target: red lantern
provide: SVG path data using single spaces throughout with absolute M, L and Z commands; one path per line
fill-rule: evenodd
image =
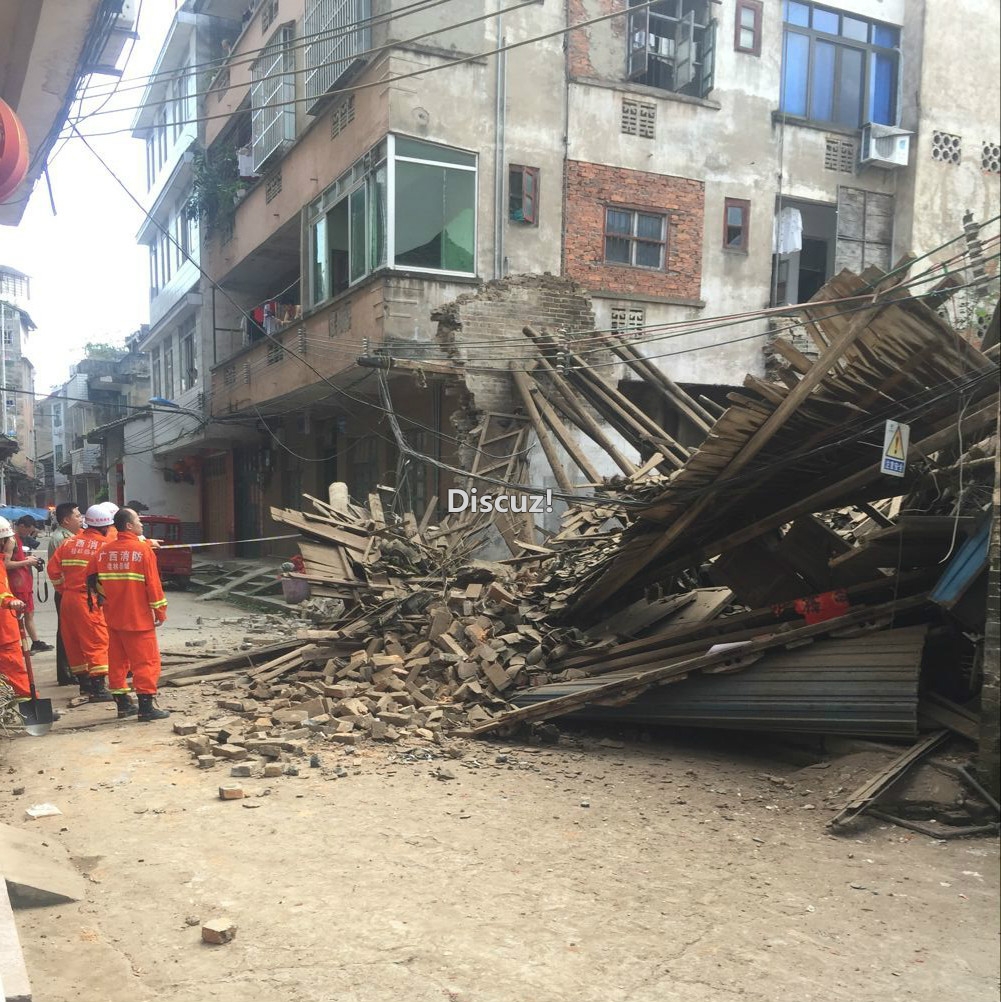
M 27 136 L 17 114 L 0 98 L 0 200 L 4 199 L 15 190 L 27 174 L 29 153 Z

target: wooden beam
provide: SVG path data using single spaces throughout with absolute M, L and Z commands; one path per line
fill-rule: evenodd
M 849 797 L 844 807 L 827 823 L 827 827 L 839 827 L 851 821 L 872 805 L 917 761 L 943 743 L 950 733 L 943 729 L 926 736 L 901 755 L 896 758 Z

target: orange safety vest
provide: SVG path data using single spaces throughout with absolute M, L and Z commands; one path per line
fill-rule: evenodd
M 15 615 L 9 608 L 9 603 L 16 598 L 10 589 L 6 567 L 0 559 L 0 647 L 21 642 L 20 628 Z
M 106 543 L 106 537 L 93 528 L 89 528 L 63 542 L 56 550 L 46 568 L 47 573 L 54 585 L 64 593 L 71 592 L 86 595 L 87 568 L 91 560 Z
M 116 540 L 105 544 L 90 562 L 87 574 L 97 574 L 99 588 L 105 599 L 104 609 L 109 628 L 115 631 L 132 632 L 154 629 L 154 617 L 159 621 L 164 620 L 167 604 L 160 578 L 155 554 L 135 533 L 120 531 Z

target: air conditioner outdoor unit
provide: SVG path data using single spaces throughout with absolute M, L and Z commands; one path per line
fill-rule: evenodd
M 861 136 L 860 164 L 890 169 L 907 166 L 909 158 L 909 143 L 912 133 L 895 127 L 873 123 L 868 123 L 862 127 Z

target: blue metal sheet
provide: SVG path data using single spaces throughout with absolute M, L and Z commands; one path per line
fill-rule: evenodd
M 984 517 L 979 526 L 966 540 L 952 559 L 930 595 L 932 601 L 944 608 L 951 609 L 958 603 L 969 588 L 988 565 L 991 516 Z

